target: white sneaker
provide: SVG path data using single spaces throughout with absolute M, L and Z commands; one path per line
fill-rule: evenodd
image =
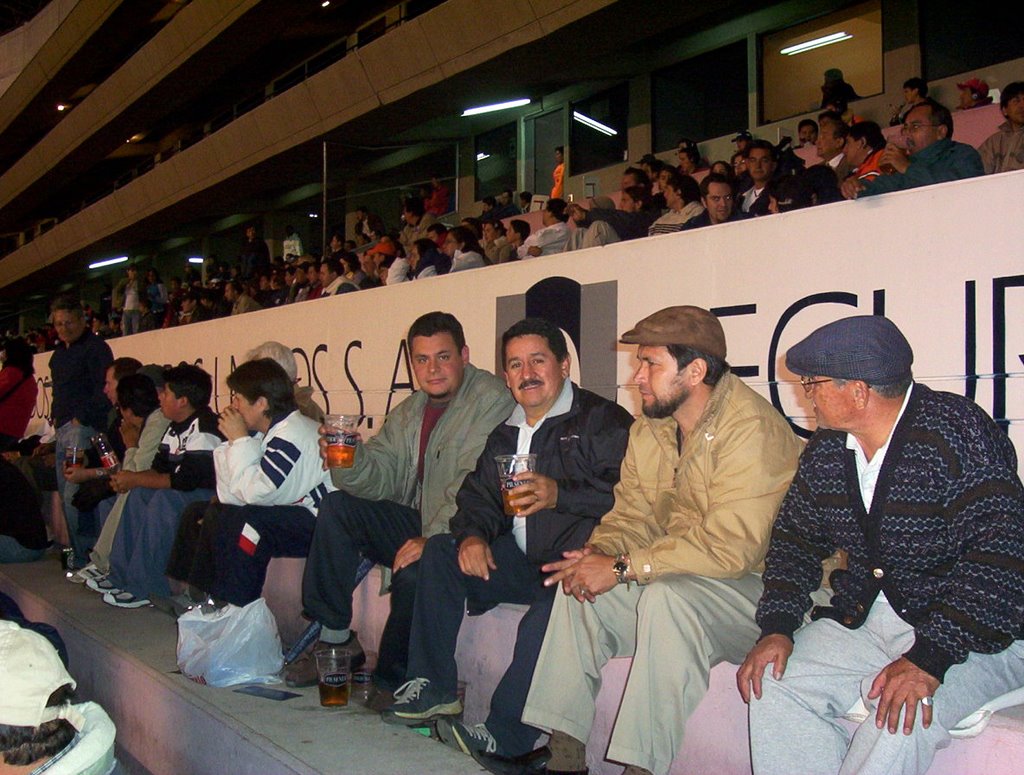
M 118 593 L 122 591 L 115 587 L 105 574 L 97 578 L 92 578 L 85 581 L 85 587 L 100 594 L 111 593 Z
M 129 592 L 119 591 L 115 593 L 109 592 L 104 594 L 102 601 L 112 606 L 124 608 L 137 608 L 147 606 L 151 604 L 148 599 L 141 599 L 137 598 Z
M 87 582 L 91 579 L 96 579 L 105 578 L 107 574 L 101 572 L 94 563 L 90 564 L 75 572 L 69 579 L 74 583 L 82 584 Z

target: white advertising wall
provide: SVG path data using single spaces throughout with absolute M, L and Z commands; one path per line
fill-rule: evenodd
M 784 365 L 784 350 L 821 324 L 847 315 L 883 312 L 899 325 L 915 349 L 915 378 L 935 388 L 971 396 L 1008 429 L 1020 454 L 1024 449 L 1024 223 L 1021 207 L 1024 175 L 1021 171 L 749 221 L 471 271 L 111 341 L 114 353 L 156 363 L 199 362 L 214 376 L 219 407 L 227 401 L 226 375 L 251 347 L 271 338 L 295 349 L 302 383 L 313 385 L 319 403 L 330 410 L 364 414 L 364 433 L 372 434 L 388 410 L 412 391 L 412 376 L 403 342 L 410 321 L 435 308 L 454 313 L 464 325 L 473 363 L 486 369 L 496 369 L 496 345 L 504 328 L 526 314 L 541 314 L 561 325 L 572 342 L 574 379 L 638 412 L 632 382 L 634 347 L 616 344 L 617 336 L 650 312 L 669 305 L 694 304 L 714 309 L 721 316 L 727 337 L 730 363 L 743 378 L 777 405 L 805 435 L 814 425 L 805 397 Z M 36 414 L 49 412 L 48 354 L 36 358 L 42 389 Z

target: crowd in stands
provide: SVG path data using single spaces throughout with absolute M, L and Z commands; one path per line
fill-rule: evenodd
M 749 218 L 939 182 L 1024 168 L 1024 81 L 1007 84 L 1000 94 L 1000 108 L 1006 120 L 977 150 L 954 140 L 952 112 L 928 97 L 928 84 L 917 77 L 904 83 L 904 104 L 894 107 L 890 124 L 901 128 L 900 137 L 887 141 L 878 123 L 855 116 L 848 106 L 856 94 L 838 71 L 829 71 L 822 87 L 823 111 L 815 118 L 800 121 L 796 144 L 787 138 L 774 145 L 743 130 L 733 138 L 736 150 L 731 159 L 707 162 L 692 139 L 679 140 L 675 168 L 648 154 L 624 171 L 617 201 L 601 195 L 582 205 L 553 195 L 544 202 L 538 230 L 517 216 L 533 207 L 533 193 L 507 190 L 482 200 L 480 216 L 466 216 L 456 225 L 441 221 L 451 206 L 450 189 L 436 176 L 415 195 L 402 199 L 401 229 L 389 229 L 381 216 L 364 207 L 357 208 L 353 240 L 347 240 L 341 231 L 331 234 L 326 257 L 303 252 L 300 237 L 288 225 L 281 256 L 271 259 L 267 244 L 250 225 L 234 263 L 208 258 L 201 272 L 192 269 L 165 284 L 156 270 L 130 266 L 95 308 L 85 305 L 86 322 L 102 338 L 155 330 L 486 266 Z M 990 101 L 988 85 L 975 78 L 958 85 L 963 96 L 958 110 L 971 109 Z M 26 334 L 26 341 L 38 352 L 53 349 L 59 337 L 48 323 Z M 564 147 L 556 150 L 555 195 L 563 187 Z M 807 165 L 795 150 L 814 146 L 820 163 Z

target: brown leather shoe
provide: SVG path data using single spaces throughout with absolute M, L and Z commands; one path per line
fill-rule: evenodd
M 318 685 L 318 675 L 315 660 L 311 649 L 286 667 L 284 674 L 286 685 L 295 688 L 302 688 Z

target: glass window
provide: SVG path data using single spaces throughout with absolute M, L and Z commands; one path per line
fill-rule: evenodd
M 744 40 L 683 61 L 652 74 L 654 151 L 659 152 L 675 148 L 681 138 L 688 138 L 697 142 L 735 132 L 748 127 L 748 103 L 747 46 Z
M 570 171 L 572 175 L 578 175 L 615 164 L 621 164 L 626 158 L 628 139 L 628 121 L 629 97 L 628 84 L 624 83 L 571 105 L 572 117 L 570 124 Z
M 1024 38 L 1021 34 L 1020 8 L 1012 4 L 987 4 L 976 13 L 965 13 L 962 3 L 955 3 L 950 0 L 930 0 L 926 3 L 919 3 L 923 65 L 923 75 L 928 81 L 966 73 L 984 78 L 984 74 L 971 72 L 978 69 L 1024 56 Z
M 873 95 L 883 92 L 881 0 L 872 0 L 832 14 L 764 36 L 761 41 L 762 124 L 817 110 L 822 107 L 822 97 L 826 71 L 840 70 L 844 80 L 853 90 L 848 99 Z
M 476 184 L 475 197 L 478 201 L 487 196 L 495 196 L 507 189 L 515 191 L 516 186 L 517 138 L 517 124 L 513 122 L 476 136 L 475 149 L 476 153 L 475 172 Z

